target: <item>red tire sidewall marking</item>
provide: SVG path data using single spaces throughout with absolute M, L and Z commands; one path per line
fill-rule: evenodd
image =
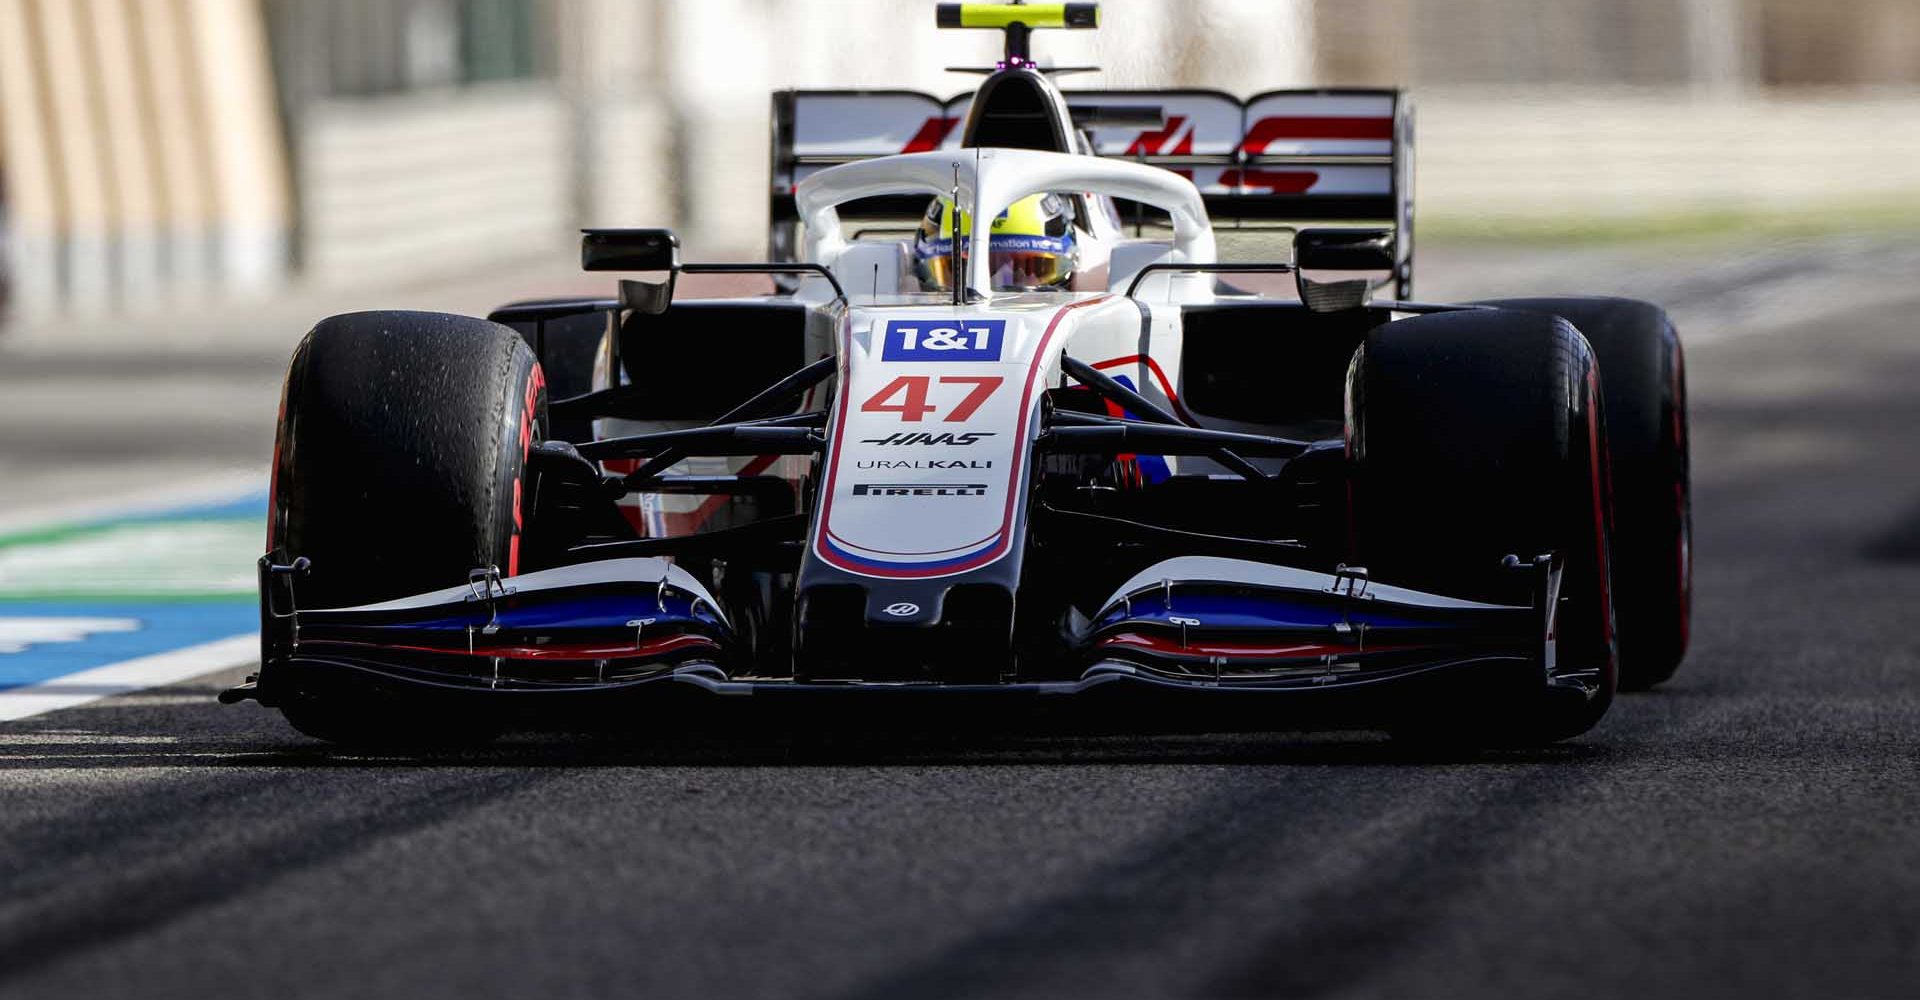
M 1590 362 L 1585 380 L 1588 395 L 1586 416 L 1597 575 L 1598 579 L 1599 612 L 1602 617 L 1602 638 L 1611 658 L 1615 640 L 1613 616 L 1611 612 L 1611 578 L 1609 561 L 1607 524 L 1610 470 L 1609 457 L 1602 451 L 1599 424 L 1599 390 L 1597 366 Z
M 520 448 L 520 459 L 513 482 L 513 521 L 508 547 L 506 576 L 518 575 L 521 540 L 525 518 L 523 507 L 525 499 L 524 480 L 537 417 L 538 399 L 546 384 L 542 367 L 537 361 L 530 370 L 523 392 L 522 406 L 517 419 L 517 431 Z

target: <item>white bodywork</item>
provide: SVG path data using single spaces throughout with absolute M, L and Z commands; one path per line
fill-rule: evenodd
M 1131 595 L 1137 595 L 1165 585 L 1169 581 L 1178 581 L 1184 586 L 1192 584 L 1229 584 L 1323 593 L 1347 592 L 1359 599 L 1370 599 L 1392 604 L 1456 610 L 1497 610 L 1505 606 L 1436 595 L 1400 587 L 1372 583 L 1299 568 L 1216 556 L 1183 556 L 1164 560 L 1137 573 L 1113 592 L 1106 605 L 1120 604 Z
M 1084 329 L 1139 329 L 1139 313 L 1127 299 L 1106 295 L 1026 294 L 970 305 L 853 309 L 841 350 L 841 387 L 829 427 L 829 466 L 822 482 L 814 552 L 830 566 L 861 576 L 909 579 L 949 576 L 979 568 L 1004 557 L 1018 541 L 1018 499 L 1027 487 L 1033 434 L 1044 389 L 1058 384 L 1058 359 L 1067 342 Z
M 964 305 L 872 301 L 851 307 L 841 351 L 840 389 L 833 413 L 813 551 L 828 565 L 861 576 L 902 579 L 950 576 L 980 568 L 1005 556 L 1017 542 L 1019 498 L 1027 487 L 1033 435 L 1044 390 L 1059 383 L 1059 356 L 1079 334 L 1103 332 L 1138 344 L 1142 315 L 1135 303 L 1114 295 L 996 292 L 991 283 L 988 254 L 974 253 L 966 261 L 965 283 L 973 300 Z M 1040 151 L 978 148 L 884 157 L 825 169 L 801 181 L 794 193 L 806 231 L 806 257 L 833 268 L 849 250 L 836 209 L 848 201 L 881 195 L 950 193 L 977 219 L 992 219 L 1017 200 L 1041 192 L 1088 192 L 1140 201 L 1168 213 L 1174 229 L 1172 260 L 1208 264 L 1215 260 L 1214 239 L 1204 202 L 1192 182 L 1168 171 L 1126 162 Z M 1193 274 L 1188 293 L 1205 295 L 1209 277 Z
M 603 560 L 537 571 L 494 582 L 500 595 L 558 590 L 598 584 L 629 583 L 668 585 L 695 596 L 725 621 L 725 611 L 695 576 L 663 557 L 644 557 Z M 446 605 L 459 606 L 489 593 L 489 583 L 475 582 L 388 601 L 345 608 L 326 610 L 350 613 L 404 611 Z
M 1005 556 L 1021 531 L 1017 501 L 1028 487 L 1032 443 L 1044 390 L 1065 384 L 1058 358 L 1068 351 L 1168 408 L 1182 408 L 1168 372 L 1178 372 L 1180 304 L 1213 300 L 1212 275 L 1175 273 L 1153 283 L 1156 301 L 1150 305 L 1115 293 L 1149 260 L 1212 264 L 1216 247 L 1205 203 L 1192 182 L 1168 170 L 1118 160 L 1027 150 L 971 148 L 873 158 L 823 169 L 806 176 L 794 192 L 805 226 L 804 258 L 833 268 L 850 296 L 837 342 L 817 349 L 840 357 L 829 426 L 829 465 L 820 470 L 815 554 L 828 564 L 855 575 L 902 579 L 945 577 L 981 568 Z M 853 199 L 902 194 L 946 195 L 956 188 L 974 218 L 991 218 L 1022 197 L 1047 191 L 1140 201 L 1166 212 L 1172 220 L 1173 243 L 1126 245 L 1115 255 L 1114 291 L 1012 292 L 991 288 L 987 254 L 970 255 L 965 273 L 971 301 L 955 306 L 949 293 L 921 293 L 903 244 L 897 239 L 848 241 L 835 208 Z M 725 511 L 716 498 L 641 493 L 626 500 L 643 534 L 678 534 L 719 525 Z M 686 474 L 775 474 L 798 480 L 808 474 L 801 459 L 692 458 L 675 469 Z M 598 434 L 613 436 L 690 426 L 699 422 L 601 420 Z M 798 296 L 827 308 L 833 293 L 824 280 L 807 279 Z M 1210 472 L 1206 459 L 1167 459 L 1165 467 Z M 816 408 L 825 393 L 816 389 L 803 405 Z M 1118 235 L 1101 219 L 1101 237 Z

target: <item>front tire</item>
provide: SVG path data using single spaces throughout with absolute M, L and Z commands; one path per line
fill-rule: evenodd
M 1616 601 L 1621 630 L 1621 688 L 1641 691 L 1671 678 L 1684 658 L 1689 643 L 1691 595 L 1691 509 L 1684 356 L 1675 327 L 1663 309 L 1648 303 L 1625 298 L 1519 298 L 1485 303 L 1498 307 L 1561 316 L 1580 330 L 1592 346 L 1600 368 L 1610 446 L 1614 489 Z
M 1501 564 L 1511 554 L 1526 562 L 1543 553 L 1557 553 L 1564 565 L 1561 601 L 1557 608 L 1557 663 L 1548 675 L 1519 677 L 1512 697 L 1474 695 L 1449 704 L 1416 706 L 1395 729 L 1402 736 L 1490 745 L 1538 744 L 1574 736 L 1594 726 L 1610 705 L 1618 681 L 1609 557 L 1610 499 L 1597 367 L 1587 341 L 1565 320 L 1532 314 L 1473 310 L 1432 314 L 1384 324 L 1370 332 L 1349 367 L 1347 407 L 1354 555 L 1380 581 L 1471 599 L 1514 604 L 1524 592 L 1521 577 Z
M 531 352 L 512 329 L 475 318 L 419 312 L 364 312 L 331 317 L 317 325 L 296 350 L 288 373 L 276 443 L 268 543 L 278 562 L 305 556 L 312 565 L 295 587 L 298 605 L 308 609 L 356 606 L 463 584 L 475 568 L 494 567 L 507 577 L 521 572 L 521 540 L 532 505 L 525 463 L 532 442 L 542 437 L 545 417 L 544 377 Z M 425 726 L 381 699 L 352 698 L 323 691 L 291 691 L 281 698 L 287 720 L 303 733 L 334 742 L 393 743 L 414 737 L 470 742 L 475 732 L 465 724 Z

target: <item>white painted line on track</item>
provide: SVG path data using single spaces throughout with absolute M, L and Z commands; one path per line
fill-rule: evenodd
M 238 472 L 210 475 L 130 493 L 118 493 L 112 496 L 69 500 L 60 504 L 30 508 L 0 509 L 0 535 L 58 525 L 162 513 L 174 509 L 221 503 L 267 490 L 269 478 L 259 472 Z
M 140 623 L 137 619 L 59 616 L 55 617 L 32 617 L 0 616 L 0 655 L 24 652 L 29 646 L 55 642 L 79 642 L 92 634 L 104 632 L 130 632 L 139 630 Z
M 0 721 L 15 721 L 117 695 L 170 684 L 257 661 L 259 653 L 259 637 L 253 632 L 163 653 L 131 659 L 62 676 L 33 684 L 0 690 Z

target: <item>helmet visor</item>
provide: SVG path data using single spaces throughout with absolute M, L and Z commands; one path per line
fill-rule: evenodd
M 990 238 L 990 269 L 993 287 L 997 289 L 1037 289 L 1058 287 L 1065 284 L 1072 275 L 1076 255 L 1072 242 L 1062 237 L 1014 235 L 998 235 Z
M 1072 240 L 1064 237 L 1016 235 L 996 235 L 989 238 L 989 267 L 992 288 L 1003 290 L 1027 290 L 1061 287 L 1071 278 L 1077 256 Z M 934 288 L 949 289 L 953 287 L 951 244 L 949 239 L 926 240 L 919 248 L 917 263 L 925 283 Z M 970 238 L 963 236 L 959 242 L 963 260 L 969 251 Z

